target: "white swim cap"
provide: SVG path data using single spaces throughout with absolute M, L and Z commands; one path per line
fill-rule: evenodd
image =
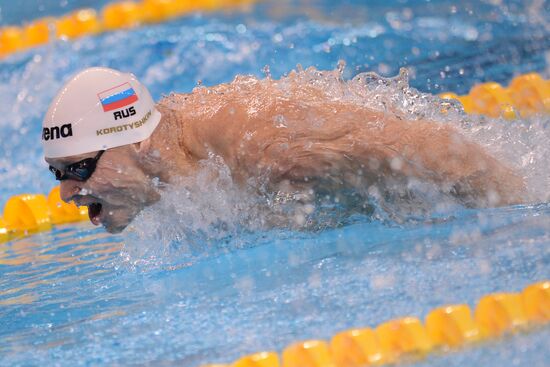
M 102 150 L 142 141 L 150 136 L 158 124 L 161 118 L 160 112 L 155 108 L 155 104 L 148 90 L 138 81 L 134 75 L 107 68 L 95 67 L 86 69 L 73 77 L 61 90 L 54 99 L 49 108 L 43 122 L 42 140 L 44 149 L 45 157 L 52 158 L 70 156 Z

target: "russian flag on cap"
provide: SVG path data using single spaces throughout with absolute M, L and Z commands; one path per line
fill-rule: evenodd
M 122 84 L 101 92 L 98 95 L 104 111 L 105 112 L 124 107 L 133 103 L 137 101 L 138 97 L 134 90 L 130 84 L 126 82 Z

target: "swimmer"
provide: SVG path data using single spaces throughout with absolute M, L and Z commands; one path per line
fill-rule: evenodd
M 468 206 L 489 206 L 508 205 L 525 201 L 526 190 L 523 179 L 476 144 L 469 141 L 448 124 L 420 120 L 410 121 L 392 113 L 377 111 L 362 104 L 334 98 L 313 83 L 297 83 L 295 71 L 280 80 L 239 77 L 232 83 L 196 88 L 189 94 L 170 94 L 155 104 L 147 89 L 133 75 L 106 68 L 88 68 L 70 79 L 53 100 L 43 122 L 42 139 L 46 160 L 60 185 L 61 198 L 65 201 L 87 206 L 91 222 L 113 233 L 122 231 L 142 209 L 159 201 L 164 184 L 176 183 L 178 178 L 194 176 L 202 160 L 219 156 L 229 168 L 235 184 L 251 186 L 261 193 L 329 191 L 347 187 L 366 193 L 370 186 L 383 187 L 387 181 L 415 179 L 433 183 Z

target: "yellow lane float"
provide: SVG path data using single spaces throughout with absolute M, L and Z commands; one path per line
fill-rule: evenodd
M 114 30 L 134 27 L 140 24 L 143 20 L 140 7 L 137 3 L 130 1 L 123 1 L 109 4 L 104 7 L 102 11 L 103 24 L 106 30 Z
M 485 296 L 480 299 L 475 311 L 475 317 L 481 333 L 482 337 L 490 337 L 499 336 L 506 332 L 514 331 L 527 325 L 528 320 L 523 306 L 523 302 L 519 293 L 499 293 Z
M 278 354 L 274 352 L 262 352 L 250 355 L 241 358 L 234 363 L 233 363 L 231 367 L 279 367 L 280 364 Z
M 51 191 L 48 196 L 47 200 L 52 224 L 60 224 L 85 220 L 88 218 L 87 211 L 87 207 L 78 207 L 73 203 L 68 204 L 61 199 L 59 186 L 55 186 Z
M 60 224 L 85 220 L 88 220 L 87 207 L 78 207 L 73 203 L 67 204 L 60 199 L 59 186 L 52 189 L 48 196 L 37 194 L 30 194 L 16 195 L 8 199 L 4 207 L 3 218 L 0 218 L 0 243 L 8 241 L 13 238 L 19 237 L 50 229 L 52 224 Z
M 533 284 L 524 289 L 522 293 L 522 297 L 526 315 L 530 322 L 537 323 L 545 323 L 550 321 L 550 281 L 545 281 L 539 283 Z
M 489 82 L 474 86 L 471 90 L 469 94 L 472 100 L 473 105 L 472 106 L 474 111 L 494 118 L 502 116 L 505 118 L 510 119 L 516 117 L 512 102 L 507 92 L 500 84 L 493 82 Z
M 392 320 L 384 323 L 378 326 L 375 331 L 383 350 L 388 357 L 390 362 L 396 361 L 406 357 L 422 357 L 432 349 L 432 342 L 429 338 L 425 328 L 419 319 L 412 317 L 406 317 L 400 319 Z
M 39 19 L 25 26 L 23 29 L 25 40 L 25 47 L 32 47 L 41 45 L 45 44 L 49 41 L 50 37 L 50 25 L 53 21 L 50 19 Z
M 284 350 L 282 356 L 282 367 L 336 367 L 336 365 L 333 361 L 329 346 L 325 341 L 319 340 L 310 340 L 306 341 L 300 342 L 291 345 Z
M 43 195 L 24 194 L 11 197 L 5 204 L 3 216 L 9 230 L 18 233 L 26 234 L 46 230 L 51 228 L 51 222 L 46 197 Z
M 493 82 L 483 83 L 473 86 L 468 95 L 460 96 L 450 92 L 445 92 L 438 96 L 443 99 L 455 99 L 461 102 L 466 113 L 475 114 L 486 115 L 494 118 L 499 117 L 510 119 L 529 116 L 536 113 L 550 113 L 550 81 L 543 79 L 538 73 L 528 73 L 514 78 L 506 88 L 497 83 Z
M 550 113 L 550 83 L 546 81 L 537 73 L 524 74 L 513 79 L 509 86 L 508 90 L 511 97 L 520 111 L 522 115 L 528 115 L 542 111 L 546 113 Z
M 428 334 L 435 346 L 457 347 L 463 344 L 479 340 L 480 336 L 479 330 L 472 316 L 469 306 L 463 304 L 461 305 L 452 305 L 438 308 L 431 311 L 426 317 L 425 323 Z
M 25 48 L 26 46 L 25 40 L 24 33 L 21 28 L 17 27 L 10 26 L 0 29 L 0 58 L 2 55 L 6 55 Z
M 98 19 L 96 11 L 92 9 L 83 9 L 72 13 L 58 19 L 55 23 L 56 34 L 57 38 L 75 38 L 87 35 L 92 35 L 98 33 L 102 30 L 102 25 L 100 19 Z
M 363 328 L 361 329 L 353 329 L 338 333 L 331 340 L 331 350 L 335 361 L 338 366 L 360 367 L 367 365 L 379 365 L 389 362 L 389 358 L 383 350 L 375 331 L 369 328 Z

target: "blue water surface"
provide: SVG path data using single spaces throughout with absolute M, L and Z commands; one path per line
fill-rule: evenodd
M 310 232 L 282 229 L 246 231 L 204 243 L 201 257 L 178 255 L 178 238 L 174 238 L 170 259 L 158 254 L 153 265 L 146 259 L 126 258 L 133 245 L 125 236 L 113 236 L 86 223 L 58 226 L 54 230 L 0 245 L 0 365 L 177 365 L 194 366 L 214 362 L 230 362 L 243 354 L 264 350 L 279 350 L 300 339 L 326 338 L 349 327 L 374 326 L 391 318 L 409 315 L 423 317 L 431 308 L 450 303 L 474 304 L 483 294 L 499 291 L 519 291 L 528 284 L 550 278 L 550 205 L 542 203 L 493 209 L 457 209 L 441 217 L 401 223 L 358 217 L 339 227 Z M 333 70 L 340 59 L 346 61 L 346 78 L 366 70 L 394 76 L 402 66 L 410 69 L 411 85 L 425 92 L 453 91 L 465 94 L 473 84 L 491 79 L 505 84 L 515 75 L 536 70 L 548 79 L 550 51 L 549 6 L 543 1 L 370 1 L 262 2 L 245 11 L 194 14 L 168 23 L 54 43 L 0 60 L 0 181 L 0 197 L 3 204 L 9 196 L 26 192 L 47 193 L 55 184 L 43 160 L 39 141 L 41 120 L 53 95 L 70 76 L 85 67 L 101 65 L 133 72 L 151 91 L 156 100 L 171 91 L 188 92 L 199 83 L 211 85 L 232 80 L 236 74 L 264 75 L 267 69 L 274 78 L 286 74 L 298 64 Z M 494 365 L 547 366 L 550 359 L 549 328 L 542 328 L 446 354 L 435 354 L 417 364 L 435 366 Z M 72 1 L 27 1 L 30 7 L 20 7 L 15 3 L 1 4 L 1 24 L 18 24 L 37 15 L 27 10 L 37 4 L 38 15 L 59 14 L 68 9 L 101 5 L 106 2 Z

